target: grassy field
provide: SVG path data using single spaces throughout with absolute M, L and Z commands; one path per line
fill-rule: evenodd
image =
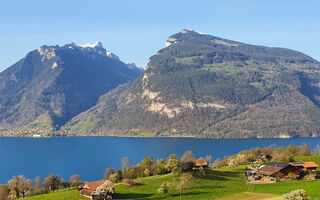
M 311 200 L 320 200 L 320 180 L 296 180 L 298 181 L 281 182 L 273 184 L 254 185 L 253 191 L 259 193 L 281 194 L 284 194 L 293 190 L 300 189 L 304 189 L 308 194 L 310 198 L 311 196 Z
M 40 195 L 24 198 L 26 200 L 87 200 L 89 199 L 80 195 L 78 190 L 64 190 L 62 191 L 57 191 L 53 193 L 46 194 Z
M 320 155 L 314 155 L 310 156 L 296 156 L 293 158 L 295 162 L 300 162 L 309 161 L 313 161 L 319 165 L 320 165 Z
M 285 182 L 270 184 L 261 184 L 253 185 L 245 183 L 244 168 L 243 166 L 235 169 L 225 168 L 217 170 L 207 170 L 205 176 L 201 176 L 199 172 L 193 172 L 194 179 L 190 188 L 186 189 L 182 199 L 187 200 L 206 200 L 210 199 L 227 200 L 227 199 L 234 200 L 236 199 L 241 200 L 255 199 L 256 200 L 280 200 L 282 194 L 289 192 L 296 189 L 305 189 L 311 198 L 311 200 L 320 200 L 320 180 L 313 181 L 311 180 L 305 180 Z M 141 185 L 131 187 L 122 185 L 121 184 L 116 186 L 116 194 L 115 199 L 129 199 L 134 200 L 159 199 L 163 199 L 161 195 L 157 193 L 157 190 L 163 181 L 172 182 L 173 180 L 171 173 L 170 175 L 151 177 L 138 180 L 141 184 Z M 53 193 L 26 198 L 26 200 L 76 200 L 87 199 L 79 195 L 79 191 L 75 190 L 69 191 L 60 191 Z M 171 188 L 165 199 L 172 200 L 179 200 L 179 193 L 175 188 Z M 177 182 L 179 178 L 175 178 L 174 181 Z
M 244 174 L 240 172 L 218 171 L 210 170 L 206 172 L 206 176 L 203 176 L 197 173 L 193 174 L 195 178 L 194 179 L 190 189 L 186 189 L 184 194 L 183 199 L 187 200 L 200 199 L 216 199 L 223 196 L 242 192 L 246 191 L 248 187 L 244 180 Z M 115 197 L 117 199 L 135 199 L 139 200 L 150 199 L 162 199 L 162 196 L 156 192 L 162 182 L 165 181 L 172 182 L 172 175 L 161 178 L 143 181 L 141 185 L 132 187 L 120 185 L 115 189 L 117 193 Z M 174 200 L 175 199 L 179 199 L 179 193 L 176 189 L 171 189 L 167 195 L 166 199 Z M 174 181 L 178 181 L 177 179 Z

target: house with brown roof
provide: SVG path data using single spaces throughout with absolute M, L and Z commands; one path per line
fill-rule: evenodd
M 260 168 L 257 172 L 258 176 L 259 174 L 260 179 L 266 178 L 269 179 L 284 179 L 287 175 L 288 177 L 289 173 L 296 175 L 296 177 L 297 179 L 300 175 L 300 170 L 293 166 L 289 164 L 288 164 L 272 162 Z
M 316 164 L 316 163 L 312 161 L 307 161 L 309 162 L 293 162 L 289 163 L 289 164 L 301 169 L 302 171 L 309 172 L 316 171 L 316 169 L 320 166 Z
M 302 172 L 301 176 L 310 175 L 310 178 L 315 180 L 318 175 L 317 171 L 316 171 L 319 166 L 319 164 L 318 166 L 315 162 L 311 161 L 307 161 L 309 162 L 294 162 L 288 163 L 291 165 L 295 167 L 301 171 Z
M 199 167 L 207 168 L 208 166 L 208 161 L 203 158 L 201 158 L 197 160 L 194 162 L 196 168 L 201 168 Z
M 80 194 L 83 196 L 87 197 L 91 199 L 94 199 L 94 194 L 100 186 L 101 186 L 107 182 L 106 180 L 102 180 L 100 181 L 90 182 L 86 182 L 80 189 Z M 108 187 L 114 192 L 115 187 L 114 184 L 108 184 Z

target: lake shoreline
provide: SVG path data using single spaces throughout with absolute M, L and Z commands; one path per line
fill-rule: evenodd
M 78 138 L 87 137 L 98 137 L 123 138 L 185 138 L 204 139 L 284 139 L 303 138 L 320 138 L 320 136 L 302 137 L 241 137 L 206 137 L 186 136 L 174 136 L 176 135 L 170 136 L 128 136 L 108 135 L 65 135 L 45 136 L 31 136 L 27 135 L 23 136 L 6 136 L 0 135 L 0 138 L 36 138 L 34 139 L 41 138 L 75 138 L 80 137 Z
M 320 144 L 320 138 L 298 138 L 276 139 L 272 138 L 260 139 L 243 139 L 191 138 L 145 137 L 86 136 L 79 137 L 74 136 L 66 137 L 43 137 L 39 138 L 25 137 L 0 137 L 0 156 L 5 162 L 0 165 L 0 183 L 4 183 L 15 175 L 24 175 L 28 178 L 33 178 L 36 176 L 46 177 L 49 173 L 60 174 L 64 179 L 69 179 L 70 175 L 79 174 L 85 181 L 93 181 L 103 178 L 103 172 L 107 167 L 121 168 L 121 158 L 126 157 L 130 158 L 134 164 L 140 162 L 143 157 L 151 155 L 155 160 L 162 158 L 167 158 L 169 154 L 173 153 L 180 157 L 185 152 L 190 150 L 198 157 L 206 157 L 206 155 L 212 155 L 213 160 L 218 158 L 222 159 L 226 156 L 233 155 L 241 151 L 255 147 L 266 147 L 271 145 L 278 146 L 286 146 L 290 144 L 298 145 L 307 144 L 313 149 Z

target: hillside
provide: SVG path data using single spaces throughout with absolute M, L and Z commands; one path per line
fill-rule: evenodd
M 4 71 L 0 73 L 0 128 L 2 135 L 28 135 L 36 133 L 43 134 L 50 134 L 59 128 L 76 115 L 88 109 L 97 103 L 99 96 L 120 85 L 133 80 L 142 73 L 141 69 L 132 64 L 128 65 L 120 61 L 118 57 L 103 48 L 101 42 L 94 44 L 87 44 L 82 46 L 78 46 L 72 43 L 62 46 L 43 46 L 29 53 L 22 59 Z
M 70 134 L 75 133 L 85 135 L 149 136 L 178 136 L 228 138 L 271 137 L 305 137 L 318 136 L 318 131 L 320 127 L 320 83 L 320 63 L 305 54 L 284 48 L 273 48 L 246 44 L 216 37 L 189 30 L 183 30 L 167 39 L 166 47 L 150 58 L 148 67 L 143 76 L 132 82 L 121 86 L 102 96 L 96 105 L 75 117 L 63 127 L 62 132 Z
M 312 200 L 317 200 L 320 194 L 319 190 L 320 180 L 300 180 L 285 182 L 280 182 L 273 184 L 246 184 L 245 181 L 244 172 L 229 168 L 224 171 L 223 169 L 211 170 L 207 170 L 205 176 L 200 175 L 198 172 L 193 173 L 194 178 L 193 178 L 191 186 L 185 189 L 183 193 L 183 199 L 193 200 L 194 199 L 205 200 L 209 199 L 228 200 L 246 200 L 250 199 L 265 200 L 280 200 L 283 194 L 287 193 L 293 190 L 304 189 Z M 132 199 L 136 200 L 155 199 L 163 199 L 162 195 L 157 192 L 158 189 L 163 181 L 172 182 L 172 176 L 163 176 L 158 178 L 147 178 L 143 181 L 141 181 L 141 185 L 133 186 L 127 186 L 120 184 L 116 186 L 116 190 L 115 199 Z M 74 200 L 85 199 L 85 197 L 81 196 L 78 190 L 65 190 L 47 194 L 28 197 L 24 198 L 27 200 Z M 174 200 L 180 199 L 179 192 L 174 187 L 169 189 L 168 194 L 166 194 L 165 199 Z M 177 177 L 175 182 L 178 182 Z

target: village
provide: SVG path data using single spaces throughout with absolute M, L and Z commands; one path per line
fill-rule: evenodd
M 296 180 L 315 180 L 319 178 L 319 173 L 316 169 L 320 166 L 313 161 L 293 162 L 274 162 L 272 154 L 275 150 L 270 151 L 267 147 L 263 149 L 252 149 L 249 151 L 246 150 L 235 155 L 227 158 L 223 161 L 218 159 L 213 163 L 211 163 L 211 157 L 195 159 L 192 152 L 186 152 L 181 159 L 175 157 L 176 165 L 176 170 L 168 165 L 167 164 L 168 169 L 167 173 L 179 173 L 185 173 L 189 172 L 194 173 L 202 173 L 205 177 L 206 172 L 221 168 L 229 168 L 242 167 L 246 177 L 245 184 L 271 184 L 279 182 L 286 182 Z M 126 179 L 115 181 L 111 176 L 108 180 L 85 183 L 80 189 L 80 194 L 91 199 L 96 200 L 112 199 L 116 192 L 116 186 L 122 184 L 131 187 L 139 184 L 140 183 L 130 179 Z M 295 147 L 297 151 L 295 152 L 304 152 L 304 154 L 310 154 L 305 146 L 300 147 Z M 169 157 L 167 162 L 170 163 L 172 158 Z M 247 156 L 249 160 L 242 159 Z M 287 147 L 293 149 L 294 146 Z M 242 161 L 236 159 L 240 157 Z M 253 160 L 252 153 L 255 155 Z M 137 165 L 141 166 L 141 163 Z

